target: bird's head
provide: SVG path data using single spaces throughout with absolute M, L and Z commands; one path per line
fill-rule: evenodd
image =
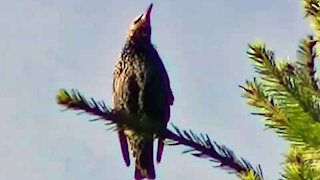
M 129 33 L 128 36 L 129 39 L 134 41 L 138 40 L 139 41 L 150 41 L 151 37 L 151 12 L 153 4 L 151 3 L 146 12 L 140 15 L 136 18 L 135 18 L 130 27 Z

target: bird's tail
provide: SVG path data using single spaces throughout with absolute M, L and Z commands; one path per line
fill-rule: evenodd
M 159 138 L 158 141 L 157 157 L 157 162 L 160 163 L 164 149 L 164 144 L 163 140 Z
M 130 160 L 128 148 L 128 144 L 126 135 L 125 135 L 123 130 L 122 130 L 118 131 L 118 132 L 121 150 L 122 152 L 123 158 L 127 166 L 131 165 L 130 164 Z
M 163 139 L 159 138 L 158 141 L 157 157 L 157 159 L 156 157 L 158 163 L 160 163 L 164 149 L 164 143 Z M 164 127 L 167 127 L 167 124 L 170 118 L 170 107 L 167 107 L 167 109 L 165 109 L 163 118 Z
M 142 149 L 136 152 L 136 159 L 135 178 L 137 180 L 141 180 L 145 178 L 150 179 L 155 179 L 155 172 L 153 158 L 153 140 L 146 140 L 142 142 L 140 142 L 140 146 Z

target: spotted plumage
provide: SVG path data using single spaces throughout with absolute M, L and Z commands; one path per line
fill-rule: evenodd
M 128 142 L 136 164 L 135 179 L 142 179 L 146 178 L 151 179 L 155 179 L 155 174 L 153 158 L 153 142 L 157 131 L 168 124 L 170 113 L 170 107 L 173 103 L 174 99 L 170 86 L 168 75 L 162 62 L 155 48 L 151 43 L 151 30 L 150 19 L 152 3 L 146 12 L 134 20 L 130 28 L 126 43 L 116 64 L 114 72 L 113 90 L 114 104 L 114 109 L 119 112 L 125 115 L 130 120 L 149 131 L 125 130 L 118 131 L 123 157 L 127 165 L 130 166 L 130 161 L 128 149 Z M 157 162 L 160 162 L 163 150 L 163 140 L 158 140 Z

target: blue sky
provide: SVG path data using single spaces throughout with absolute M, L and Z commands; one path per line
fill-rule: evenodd
M 76 116 L 73 111 L 61 112 L 61 107 L 56 104 L 55 96 L 59 88 L 77 88 L 86 95 L 105 100 L 111 106 L 113 67 L 124 43 L 130 22 L 147 8 L 149 1 L 113 0 L 108 1 L 96 0 L 87 1 L 81 0 L 60 1 L 56 0 L 12 0 L 1 2 L 0 11 L 0 105 L 2 116 L 0 123 L 0 140 L 2 144 L 0 151 L 0 179 L 53 180 L 67 179 L 88 180 L 111 179 L 115 180 L 132 179 L 134 167 L 127 168 L 122 159 L 116 133 L 106 130 L 102 123 L 88 123 L 89 116 Z M 287 143 L 270 130 L 266 130 L 260 118 L 249 115 L 253 109 L 248 107 L 241 96 L 242 92 L 238 86 L 254 76 L 253 68 L 246 56 L 247 44 L 255 40 L 263 40 L 276 51 L 276 57 L 285 59 L 289 57 L 294 59 L 299 40 L 311 32 L 307 20 L 302 18 L 303 14 L 300 1 L 284 0 L 259 1 L 255 0 L 175 1 L 154 1 L 152 19 L 153 33 L 152 40 L 165 64 L 171 80 L 171 84 L 175 97 L 171 121 L 181 128 L 207 133 L 215 140 L 226 145 L 235 151 L 238 156 L 244 157 L 254 164 L 261 163 L 266 179 L 277 179 L 281 170 L 282 154 L 287 150 Z M 216 179 L 233 180 L 238 178 L 219 169 L 212 168 L 212 164 L 208 161 L 181 154 L 185 147 L 166 147 L 162 163 L 156 166 L 158 179 Z

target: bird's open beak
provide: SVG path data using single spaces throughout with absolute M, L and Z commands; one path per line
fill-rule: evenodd
M 151 16 L 151 12 L 152 10 L 153 4 L 151 3 L 148 8 L 145 14 L 145 17 L 150 20 Z

